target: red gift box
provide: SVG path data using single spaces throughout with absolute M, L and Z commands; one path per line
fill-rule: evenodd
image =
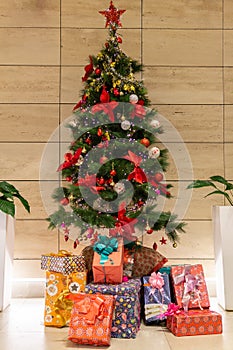
M 94 252 L 94 256 L 92 266 L 94 281 L 96 283 L 112 283 L 110 284 L 122 283 L 123 275 L 123 242 L 120 238 L 118 241 L 118 246 L 117 251 L 112 252 L 109 256 L 108 260 L 103 264 L 100 263 L 101 256 L 96 252 Z
M 171 276 L 175 294 L 176 299 L 176 303 L 181 307 L 188 311 L 188 309 L 199 308 L 209 308 L 210 304 L 209 299 L 207 288 L 204 276 L 203 268 L 201 264 L 194 265 L 177 265 L 171 267 Z
M 76 343 L 81 344 L 86 344 L 98 346 L 106 345 L 110 345 L 111 334 L 112 320 L 114 305 L 114 300 L 115 300 L 113 295 L 107 295 L 97 294 L 89 295 L 80 293 L 75 295 L 70 295 L 69 298 L 74 301 L 70 319 L 69 328 L 68 339 Z
M 189 310 L 188 312 L 180 311 L 182 312 L 167 317 L 167 327 L 174 335 L 179 337 L 184 336 L 204 335 L 211 334 L 222 334 L 222 317 L 219 313 L 206 309 L 204 310 Z

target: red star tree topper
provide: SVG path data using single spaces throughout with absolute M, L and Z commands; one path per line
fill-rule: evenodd
M 105 27 L 111 27 L 112 29 L 116 29 L 117 27 L 121 27 L 122 25 L 120 21 L 120 16 L 127 10 L 119 10 L 113 5 L 113 1 L 110 1 L 110 4 L 108 9 L 104 11 L 100 11 L 98 12 L 106 17 L 106 23 Z

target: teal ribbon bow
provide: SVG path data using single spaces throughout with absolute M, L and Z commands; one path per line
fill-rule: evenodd
M 100 235 L 97 242 L 94 245 L 93 250 L 99 254 L 100 256 L 100 264 L 102 265 L 108 260 L 109 256 L 112 252 L 117 251 L 118 247 L 118 240 L 115 238 L 109 238 L 105 236 L 102 236 Z

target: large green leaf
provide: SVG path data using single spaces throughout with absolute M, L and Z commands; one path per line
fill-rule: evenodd
M 0 198 L 0 211 L 1 211 L 12 216 L 13 218 L 15 214 L 15 206 L 13 202 Z
M 13 185 L 5 181 L 1 181 L 0 184 L 0 192 L 4 193 L 6 192 L 14 194 L 18 194 L 19 192 Z
M 27 200 L 19 194 L 17 195 L 15 195 L 20 201 L 24 207 L 28 212 L 29 214 L 30 212 L 30 206 Z
M 220 190 L 215 190 L 217 191 L 214 191 L 206 195 L 205 197 L 207 197 L 214 194 L 220 194 L 224 196 L 225 196 L 225 197 L 232 206 L 233 204 L 233 203 L 229 195 L 227 195 L 229 194 L 225 192 Z
M 194 181 L 187 186 L 187 189 L 196 188 L 207 187 L 211 186 L 216 188 L 215 183 L 214 185 L 211 181 L 207 180 L 196 180 Z

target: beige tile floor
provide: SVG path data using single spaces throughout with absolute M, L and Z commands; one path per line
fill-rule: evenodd
M 0 350 L 59 350 L 79 348 L 82 349 L 95 349 L 91 346 L 87 347 L 78 345 L 70 342 L 67 339 L 68 328 L 56 329 L 58 328 L 45 328 L 43 325 L 43 315 L 44 299 L 13 299 L 11 304 L 4 312 L 0 313 Z M 163 327 L 147 327 L 143 325 L 135 340 L 111 339 L 111 346 L 107 349 L 114 350 L 122 349 L 125 350 L 143 350 L 147 349 L 170 350 L 233 350 L 233 312 L 224 312 L 216 303 L 215 299 L 211 299 L 211 309 L 222 313 L 224 330 L 222 335 L 211 335 L 177 338 Z M 102 346 L 97 349 L 104 349 Z

